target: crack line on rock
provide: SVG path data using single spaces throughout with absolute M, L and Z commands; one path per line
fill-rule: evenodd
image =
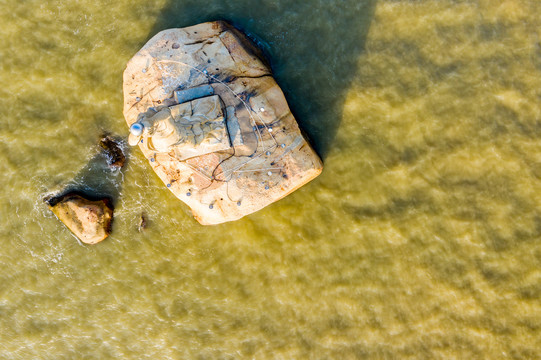
M 266 124 L 257 112 L 256 112 L 228 85 L 214 76 L 191 65 L 187 63 L 176 60 L 157 60 L 156 63 L 167 62 L 180 64 L 191 68 L 203 75 L 225 86 L 244 106 L 248 112 L 248 114 L 252 123 L 253 131 L 258 138 L 258 143 L 257 147 L 263 147 L 262 152 L 256 156 L 234 168 L 232 173 L 235 172 L 245 166 L 252 161 L 267 153 L 270 149 L 274 151 L 278 146 L 278 143 Z M 261 132 L 253 115 L 254 114 L 257 116 L 272 139 L 274 141 L 275 145 L 269 147 L 265 147 Z M 217 179 L 215 177 L 225 173 L 223 170 L 219 175 L 215 175 L 215 171 L 226 161 L 234 157 L 234 152 L 229 158 L 224 159 L 217 165 L 212 173 L 211 182 L 215 180 L 218 181 L 224 181 L 226 182 L 232 180 L 221 180 Z M 262 77 L 271 75 L 264 74 L 264 75 L 252 78 Z M 255 172 L 260 170 L 255 169 L 253 170 L 246 170 Z M 245 76 L 247 78 L 251 77 Z M 254 154 L 258 151 L 256 150 Z
M 272 133 L 268 131 L 268 128 L 265 122 L 259 115 L 259 114 L 254 111 L 233 89 L 224 82 L 212 75 L 210 75 L 191 65 L 180 61 L 174 60 L 159 60 L 156 62 L 169 62 L 176 63 L 190 67 L 193 69 L 209 78 L 211 78 L 217 82 L 223 85 L 240 101 L 241 101 L 247 110 L 251 120 L 252 120 L 252 126 L 255 126 L 261 142 L 261 146 L 263 146 L 262 134 L 260 132 L 258 128 L 255 120 L 252 113 L 254 113 L 258 117 L 260 121 L 267 130 L 269 134 L 274 141 L 277 146 L 278 144 L 275 138 Z M 267 150 L 268 148 L 263 149 Z

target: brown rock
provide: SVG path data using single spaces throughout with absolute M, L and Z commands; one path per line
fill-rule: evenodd
M 83 242 L 89 244 L 94 244 L 103 240 L 110 234 L 113 215 L 113 207 L 109 199 L 90 200 L 77 193 L 70 193 L 46 200 L 51 210 L 57 217 L 61 221 Z
M 148 225 L 147 221 L 147 217 L 145 213 L 143 212 L 140 217 L 139 221 L 138 230 L 140 232 L 144 231 L 147 227 Z
M 123 152 L 119 143 L 114 139 L 111 136 L 105 135 L 99 140 L 99 145 L 104 149 L 107 156 L 108 166 L 115 168 L 120 168 L 124 166 L 125 160 L 125 156 Z
M 260 209 L 284 197 L 319 175 L 322 170 L 322 162 L 302 135 L 282 92 L 272 76 L 271 71 L 259 52 L 243 34 L 225 22 L 210 22 L 186 28 L 165 30 L 157 34 L 130 60 L 124 73 L 124 115 L 130 128 L 130 145 L 138 144 L 153 169 L 172 192 L 180 199 L 190 206 L 196 219 L 203 224 L 214 224 L 237 219 Z

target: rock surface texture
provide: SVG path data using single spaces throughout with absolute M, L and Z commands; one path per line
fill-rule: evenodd
M 138 144 L 153 169 L 170 190 L 181 200 L 190 206 L 196 219 L 203 224 L 216 224 L 237 219 L 256 211 L 284 197 L 319 175 L 322 170 L 322 162 L 301 134 L 282 92 L 258 49 L 240 32 L 225 22 L 209 22 L 186 28 L 165 30 L 157 34 L 130 60 L 124 73 L 124 115 L 130 128 L 130 145 Z
M 103 240 L 110 234 L 113 215 L 113 209 L 111 203 L 108 199 L 103 199 L 95 201 L 90 200 L 77 193 L 69 193 L 61 196 L 46 200 L 52 212 L 83 242 L 89 244 L 94 244 Z

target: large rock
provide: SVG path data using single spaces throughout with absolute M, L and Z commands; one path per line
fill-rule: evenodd
M 69 193 L 64 195 L 45 200 L 53 213 L 83 242 L 89 244 L 94 244 L 103 240 L 110 234 L 113 215 L 113 208 L 109 199 L 90 200 L 77 193 Z
M 165 30 L 157 34 L 130 60 L 124 73 L 124 115 L 130 128 L 130 145 L 138 144 L 153 169 L 171 191 L 180 199 L 190 206 L 196 219 L 203 224 L 215 224 L 237 219 L 260 209 L 289 194 L 317 176 L 323 170 L 321 161 L 302 135 L 280 88 L 273 78 L 270 70 L 260 53 L 243 34 L 225 22 L 210 22 L 186 28 Z

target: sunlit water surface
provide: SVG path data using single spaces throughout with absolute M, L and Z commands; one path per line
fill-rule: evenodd
M 541 2 L 534 0 L 464 1 L 438 0 L 250 1 L 82 0 L 60 1 L 2 0 L 0 4 L 0 206 L 2 216 L 0 262 L 0 358 L 5 359 L 406 359 L 541 359 Z M 96 246 L 82 246 L 45 206 L 41 198 L 92 172 L 102 130 L 124 137 L 128 131 L 122 115 L 122 73 L 128 60 L 158 30 L 225 18 L 252 35 L 264 50 L 301 126 L 325 161 L 324 174 L 287 198 L 237 222 L 204 228 L 194 221 L 188 208 L 164 187 L 137 149 L 129 153 L 129 161 L 120 174 L 105 174 L 119 193 L 112 236 Z M 141 212 L 148 217 L 148 229 L 140 233 L 137 228 Z

